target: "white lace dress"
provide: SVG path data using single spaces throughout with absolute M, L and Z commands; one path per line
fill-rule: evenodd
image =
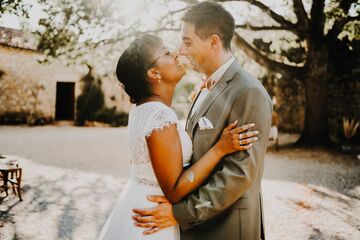
M 135 227 L 132 218 L 133 214 L 132 208 L 145 208 L 154 207 L 156 203 L 149 202 L 145 197 L 149 195 L 164 195 L 158 183 L 154 173 L 152 167 L 146 140 L 153 132 L 161 130 L 176 123 L 182 145 L 183 165 L 190 161 L 192 153 L 192 143 L 190 138 L 184 129 L 173 110 L 164 104 L 157 102 L 148 102 L 141 105 L 137 106 L 130 112 L 128 130 L 129 128 L 129 146 L 131 153 L 132 160 L 130 177 L 112 212 L 101 231 L 99 239 L 110 240 L 175 240 L 180 239 L 179 230 L 178 226 L 164 229 L 156 233 L 149 235 L 143 235 L 144 228 Z M 168 161 L 172 161 L 172 156 L 169 156 Z M 168 143 L 171 144 L 170 138 Z

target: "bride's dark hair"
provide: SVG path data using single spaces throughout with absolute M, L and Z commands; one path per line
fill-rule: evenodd
M 143 99 L 152 95 L 151 88 L 147 75 L 147 71 L 151 66 L 153 59 L 153 54 L 155 50 L 162 46 L 162 41 L 159 37 L 152 35 L 148 34 L 134 40 L 129 46 L 122 54 L 119 59 L 117 64 L 116 73 L 118 79 L 122 84 L 125 91 L 129 96 L 132 103 L 136 103 Z

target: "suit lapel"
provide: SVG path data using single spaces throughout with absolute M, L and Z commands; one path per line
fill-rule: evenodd
M 191 114 L 192 111 L 196 101 L 197 101 L 198 98 L 201 92 L 201 90 L 199 91 L 198 92 L 193 102 L 192 103 L 191 107 L 187 115 L 185 130 L 189 133 L 189 126 L 190 122 L 189 122 Z
M 195 127 L 197 124 L 196 124 L 200 118 L 208 109 L 220 94 L 225 88 L 226 88 L 227 84 L 226 82 L 219 82 L 211 91 L 207 96 L 199 107 L 197 112 L 193 114 L 190 121 L 192 122 L 190 130 L 191 136 L 193 136 L 193 132 Z
M 228 81 L 232 80 L 235 74 L 239 69 L 239 64 L 235 61 L 234 61 L 227 70 L 219 81 L 210 92 L 204 100 L 202 104 L 199 108 L 197 112 L 193 114 L 189 121 L 191 126 L 187 126 L 189 127 L 188 131 L 189 135 L 193 138 L 193 132 L 197 123 L 200 118 L 209 108 L 221 93 L 227 86 L 228 85 Z

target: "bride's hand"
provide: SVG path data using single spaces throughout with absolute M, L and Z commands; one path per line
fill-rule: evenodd
M 229 124 L 223 131 L 222 135 L 218 141 L 215 145 L 216 150 L 222 155 L 226 155 L 238 151 L 243 151 L 248 149 L 258 140 L 257 136 L 259 133 L 259 131 L 249 131 L 256 125 L 253 123 L 247 124 L 236 128 L 238 122 L 237 120 L 234 122 Z
M 148 196 L 148 200 L 155 203 L 159 203 L 156 207 L 145 209 L 133 209 L 133 212 L 137 214 L 131 218 L 135 221 L 134 226 L 142 228 L 149 228 L 142 233 L 145 235 L 149 235 L 157 232 L 165 228 L 176 226 L 177 224 L 176 220 L 173 215 L 172 208 L 172 204 L 163 196 Z

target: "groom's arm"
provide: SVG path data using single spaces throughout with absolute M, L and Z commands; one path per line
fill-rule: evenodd
M 181 228 L 185 230 L 201 223 L 209 219 L 222 212 L 229 207 L 247 191 L 253 183 L 259 173 L 261 162 L 263 160 L 267 145 L 271 121 L 272 104 L 267 94 L 262 89 L 256 88 L 248 88 L 241 93 L 234 103 L 229 118 L 229 122 L 239 119 L 239 125 L 250 123 L 255 123 L 256 129 L 260 131 L 259 139 L 250 150 L 237 152 L 223 158 L 223 169 L 215 173 L 209 178 L 208 182 L 186 197 L 182 201 L 177 204 L 173 205 L 173 213 Z

